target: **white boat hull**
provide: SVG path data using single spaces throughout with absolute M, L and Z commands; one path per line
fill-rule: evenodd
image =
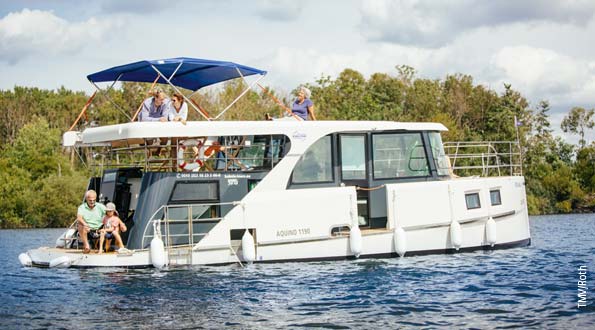
M 462 224 L 462 245 L 457 251 L 450 241 L 450 229 L 448 225 L 431 228 L 406 231 L 407 239 L 407 250 L 404 256 L 469 252 L 477 250 L 490 250 L 530 245 L 530 237 L 523 233 L 527 224 L 522 214 L 517 213 L 495 219 L 498 230 L 498 241 L 492 246 L 487 240 L 485 230 L 486 218 Z M 276 262 L 354 259 L 348 235 L 340 237 L 273 243 L 257 245 L 255 262 Z M 152 267 L 149 249 L 134 251 L 130 254 L 105 253 L 100 255 L 95 253 L 83 254 L 81 250 L 44 247 L 28 251 L 33 266 L 48 267 L 53 259 L 68 256 L 72 260 L 70 267 L 118 267 L 135 268 Z M 245 263 L 240 245 L 234 248 L 222 246 L 218 248 L 201 249 L 185 247 L 172 248 L 167 251 L 169 266 L 192 265 L 208 265 Z M 359 258 L 377 258 L 398 257 L 394 240 L 394 230 L 362 230 L 362 251 Z

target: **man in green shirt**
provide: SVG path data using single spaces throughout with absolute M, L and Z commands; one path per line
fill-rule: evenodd
M 102 204 L 96 202 L 97 195 L 94 190 L 88 190 L 85 194 L 85 202 L 78 207 L 77 213 L 78 229 L 80 237 L 83 242 L 84 248 L 83 253 L 89 253 L 90 249 L 87 236 L 90 231 L 99 229 L 102 225 L 102 220 L 106 213 L 106 207 Z

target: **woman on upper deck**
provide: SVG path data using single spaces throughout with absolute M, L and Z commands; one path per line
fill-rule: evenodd
M 174 93 L 171 100 L 171 104 L 172 106 L 169 113 L 168 118 L 169 121 L 179 121 L 186 125 L 188 113 L 188 107 L 184 100 L 184 97 L 178 93 Z
M 301 86 L 298 91 L 297 98 L 294 102 L 292 106 L 292 113 L 298 116 L 304 120 L 308 120 L 308 114 L 312 120 L 316 120 L 314 112 L 314 103 L 310 100 L 311 92 L 307 87 Z

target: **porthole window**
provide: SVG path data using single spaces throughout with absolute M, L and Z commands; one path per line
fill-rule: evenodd
M 479 193 L 467 193 L 469 194 L 465 194 L 465 197 L 467 209 L 474 209 L 481 208 Z
M 491 204 L 493 206 L 502 204 L 501 200 L 501 196 L 500 191 L 499 189 L 495 190 L 491 190 L 490 192 L 490 196 Z

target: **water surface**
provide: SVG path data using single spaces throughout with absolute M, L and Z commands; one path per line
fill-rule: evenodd
M 595 325 L 594 289 L 595 283 L 595 215 L 577 215 L 531 217 L 532 246 L 499 251 L 389 259 L 305 263 L 257 264 L 242 268 L 238 265 L 211 267 L 194 267 L 165 270 L 79 269 L 52 269 L 22 268 L 18 261 L 18 254 L 28 249 L 43 245 L 52 245 L 63 229 L 15 230 L 0 230 L 1 287 L 0 329 L 66 328 L 70 329 L 111 328 L 126 329 L 149 328 L 173 329 L 188 328 L 300 328 L 305 327 L 338 329 L 359 328 L 561 328 L 579 328 L 592 329 Z M 581 264 L 588 268 L 588 306 L 578 309 L 577 294 L 578 268 Z

